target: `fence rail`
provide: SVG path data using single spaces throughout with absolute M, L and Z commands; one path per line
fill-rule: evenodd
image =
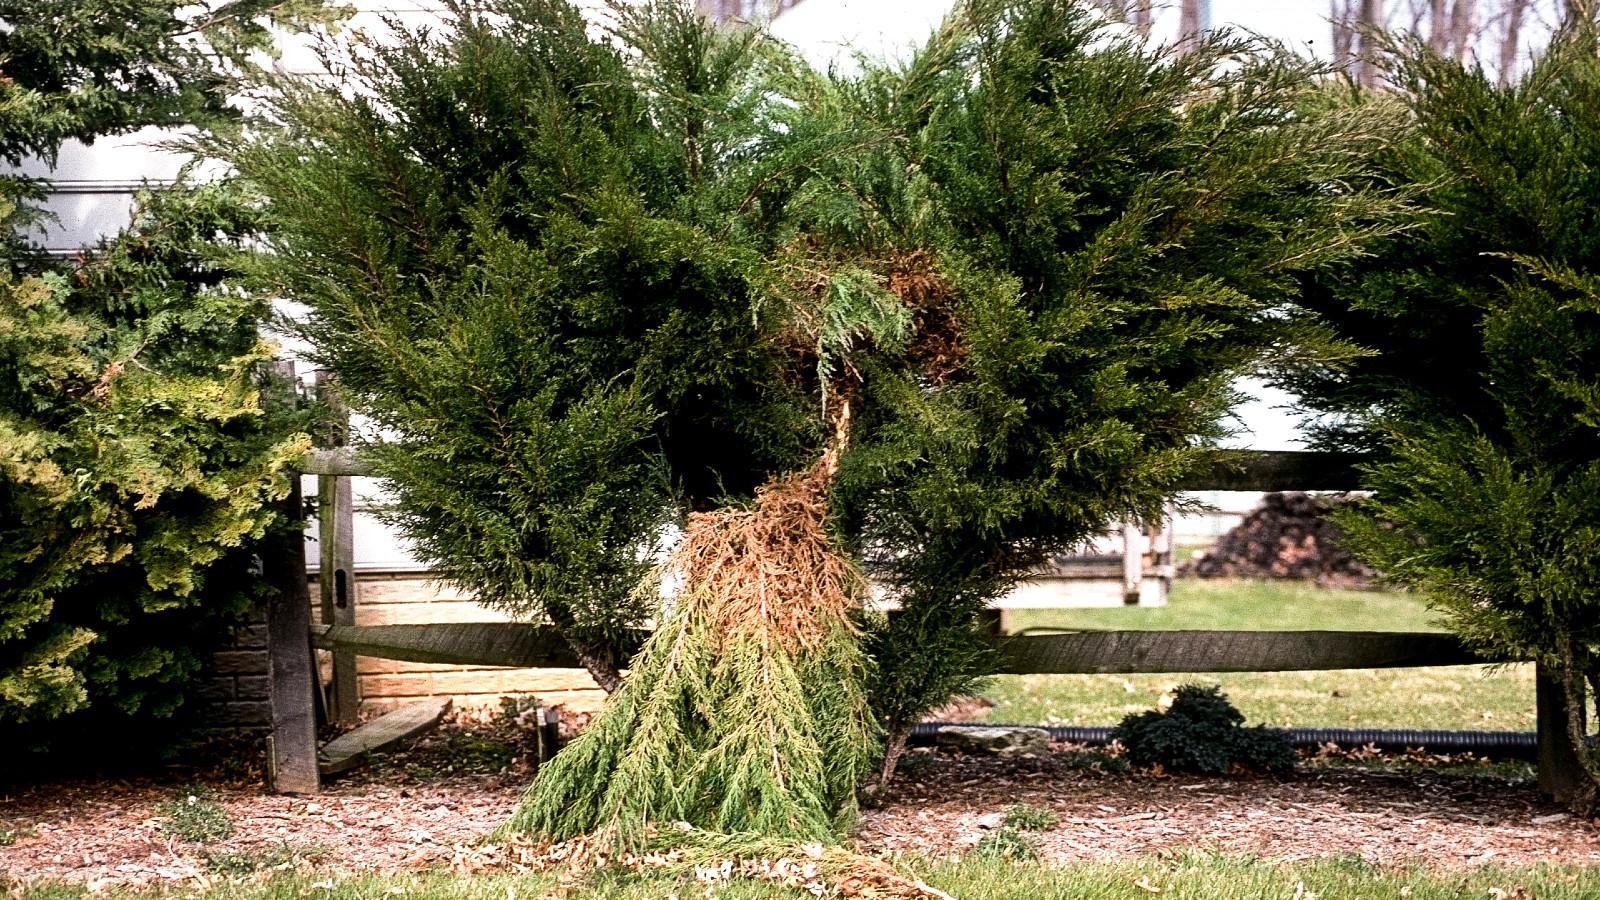
M 1187 630 L 1183 631 L 1088 631 L 992 637 L 1000 674 L 1098 674 L 1296 671 L 1466 665 L 1486 663 L 1452 635 L 1432 632 Z M 311 643 L 316 648 L 411 662 L 526 668 L 579 668 L 577 659 L 554 628 L 533 623 L 474 623 L 359 626 L 312 626 Z M 637 630 L 623 652 L 634 653 L 648 633 Z
M 1464 665 L 1484 662 L 1451 634 L 1366 632 L 1111 631 L 994 636 L 1002 674 L 1253 672 Z M 331 650 L 343 658 L 360 655 L 418 662 L 512 667 L 578 668 L 576 657 L 552 628 L 531 624 L 501 623 L 359 626 L 342 616 L 302 630 L 299 647 L 283 647 L 291 628 L 273 627 L 274 658 L 309 657 L 313 648 Z M 1359 485 L 1360 454 L 1299 451 L 1216 451 L 1210 464 L 1180 485 L 1184 490 L 1351 490 Z M 311 716 L 308 666 L 275 666 L 272 690 L 276 741 L 272 764 L 276 786 L 286 792 L 316 791 L 317 772 L 303 750 Z M 1564 695 L 1558 682 L 1541 669 L 1537 682 L 1539 785 L 1542 792 L 1559 800 L 1569 799 L 1580 783 L 1580 764 L 1565 736 Z M 301 471 L 330 480 L 371 474 L 371 470 L 350 447 L 330 447 L 312 451 L 302 460 Z M 279 569 L 284 588 L 305 597 L 303 543 L 297 572 L 292 563 Z
M 1219 450 L 1213 453 L 1210 465 L 1188 477 L 1179 487 L 1183 490 L 1226 490 L 1259 491 L 1319 490 L 1333 491 L 1353 489 L 1359 482 L 1359 467 L 1365 458 L 1361 454 L 1340 452 Z M 302 458 L 300 469 L 304 474 L 327 476 L 369 476 L 373 471 L 353 447 L 312 449 Z

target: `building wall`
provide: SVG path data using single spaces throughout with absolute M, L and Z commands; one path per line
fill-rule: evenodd
M 571 669 L 513 669 L 443 665 L 358 657 L 357 672 L 364 710 L 380 711 L 403 702 L 430 696 L 450 696 L 458 706 L 496 706 L 504 694 L 534 694 L 548 705 L 562 705 L 577 712 L 597 709 L 605 695 L 584 671 Z M 414 573 L 368 573 L 357 577 L 356 625 L 376 625 L 511 621 L 506 614 L 483 606 L 456 590 L 429 583 L 425 575 Z

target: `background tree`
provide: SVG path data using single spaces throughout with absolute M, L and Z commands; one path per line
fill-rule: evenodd
M 1600 671 L 1600 590 L 1593 558 L 1600 529 L 1600 416 L 1600 327 L 1595 260 L 1600 258 L 1600 49 L 1591 20 L 1571 23 L 1521 81 L 1499 87 L 1488 74 L 1415 42 L 1401 45 L 1389 61 L 1391 77 L 1411 107 L 1417 137 L 1384 159 L 1385 181 L 1422 185 L 1426 226 L 1388 243 L 1368 262 L 1307 292 L 1304 302 L 1336 324 L 1344 336 L 1374 351 L 1342 372 L 1307 370 L 1294 386 L 1325 417 L 1320 435 L 1327 446 L 1370 449 L 1384 456 L 1367 474 L 1374 498 L 1344 522 L 1354 548 L 1388 576 L 1425 594 L 1452 627 L 1485 653 L 1505 658 L 1533 658 L 1560 674 L 1569 691 L 1570 734 L 1592 780 L 1600 784 L 1600 766 L 1583 743 L 1584 681 L 1594 687 Z M 1593 808 L 1593 786 L 1576 805 Z
M 288 488 L 284 468 L 303 447 L 291 422 L 263 400 L 260 365 L 265 359 L 258 328 L 268 312 L 265 298 L 240 291 L 233 260 L 260 220 L 226 184 L 143 194 L 129 228 L 74 260 L 51 260 L 29 240 L 44 218 L 41 182 L 0 173 L 0 249 L 7 263 L 0 275 L 0 725 L 7 754 L 26 751 L 100 717 L 173 716 L 216 640 L 259 593 L 252 545 L 278 518 L 269 505 Z M 325 20 L 319 4 L 250 2 L 204 5 L 155 2 L 0 2 L 0 159 L 14 166 L 31 157 L 51 161 L 64 142 L 124 133 L 148 125 L 211 124 L 231 117 L 225 102 L 231 70 L 250 52 L 270 47 L 270 28 Z
M 1336 66 L 1364 87 L 1375 87 L 1383 75 L 1384 33 L 1414 35 L 1434 53 L 1466 64 L 1477 63 L 1493 74 L 1498 83 L 1505 86 L 1521 76 L 1556 29 L 1584 5 L 1571 0 L 1367 0 L 1331 0 L 1329 15 L 1333 28 L 1333 56 Z
M 1203 36 L 1188 54 L 1143 49 L 1068 0 L 965 3 L 909 66 L 836 77 L 817 73 L 752 32 L 713 29 L 684 2 L 613 6 L 609 41 L 592 37 L 581 14 L 559 0 L 506 0 L 459 11 L 446 38 L 420 35 L 353 54 L 348 91 L 280 79 L 264 87 L 270 110 L 259 136 L 208 142 L 263 194 L 276 228 L 261 273 L 311 307 L 305 330 L 352 399 L 393 436 L 365 451 L 397 492 L 397 518 L 437 570 L 493 605 L 554 622 L 613 696 L 590 730 L 541 771 L 511 827 L 562 837 L 598 829 L 637 843 L 662 821 L 812 840 L 834 838 L 875 749 L 867 695 L 897 748 L 912 720 L 984 671 L 973 618 L 1046 556 L 1092 537 L 1113 519 L 1155 515 L 1223 429 L 1236 375 L 1334 352 L 1320 331 L 1284 314 L 1306 273 L 1347 263 L 1368 239 L 1402 228 L 1402 203 L 1367 179 L 1363 159 L 1390 136 L 1388 112 L 1336 103 L 1315 85 L 1316 68 L 1232 36 Z M 615 638 L 650 615 L 658 626 L 625 683 L 616 677 Z M 865 570 L 895 595 L 904 612 L 888 622 L 863 612 Z M 653 575 L 670 524 L 685 538 Z

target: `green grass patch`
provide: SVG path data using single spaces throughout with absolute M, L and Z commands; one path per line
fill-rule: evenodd
M 1120 630 L 1169 630 L 1192 629 L 1242 630 L 1334 630 L 1443 631 L 1436 615 L 1419 599 L 1405 593 L 1324 589 L 1298 582 L 1179 579 L 1174 582 L 1168 606 L 1153 608 L 1127 607 L 1087 609 L 1017 610 L 1007 613 L 1012 631 L 1035 627 L 1048 628 Z
M 1315 896 L 1319 900 L 1396 897 L 1424 900 L 1503 897 L 1536 897 L 1542 900 L 1575 900 L 1600 896 L 1600 869 L 1575 867 L 1522 869 L 1487 868 L 1447 873 L 1371 866 L 1358 860 L 1342 859 L 1287 865 L 1205 854 L 1182 854 L 1130 863 L 1050 867 L 1034 862 L 972 855 L 959 862 L 901 862 L 903 872 L 964 900 L 1061 900 L 1090 897 L 1108 900 L 1146 900 L 1154 895 L 1181 900 L 1250 900 Z M 558 886 L 552 875 L 481 875 L 468 877 L 437 873 L 343 878 L 318 875 L 278 876 L 262 882 L 254 879 L 225 880 L 203 893 L 171 888 L 138 892 L 112 889 L 92 895 L 105 898 L 202 897 L 212 900 L 385 900 L 407 896 L 435 900 L 501 900 L 545 896 Z M 712 895 L 725 900 L 760 900 L 811 896 L 803 891 L 767 883 L 740 881 L 707 885 L 688 877 L 611 871 L 591 875 L 559 894 L 572 900 L 654 900 L 668 896 L 697 897 Z M 20 900 L 78 900 L 91 895 L 81 887 L 36 884 L 13 893 Z
M 1468 666 L 1381 670 L 1341 670 L 1318 672 L 1127 675 L 1044 675 L 995 677 L 984 695 L 997 705 L 984 715 L 985 721 L 1030 724 L 1112 725 L 1128 714 L 1148 710 L 1174 685 L 1185 682 L 1218 683 L 1250 722 L 1287 727 L 1356 727 L 1526 731 L 1535 728 L 1534 676 L 1531 664 L 1501 667 Z M 1019 610 L 1007 615 L 1012 630 L 1031 628 L 1123 630 L 1342 630 L 1441 631 L 1434 614 L 1417 598 L 1401 593 L 1329 590 L 1291 583 L 1185 580 L 1176 581 L 1169 606 L 1162 608 Z
M 154 814 L 165 819 L 160 826 L 162 831 L 185 841 L 203 843 L 224 838 L 232 833 L 233 825 L 226 811 L 215 799 L 210 789 L 202 785 L 193 785 L 179 790 L 175 796 L 156 805 Z

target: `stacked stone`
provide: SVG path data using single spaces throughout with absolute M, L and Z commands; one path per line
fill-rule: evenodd
M 267 729 L 271 723 L 268 682 L 268 658 L 267 629 L 263 615 L 258 614 L 234 632 L 232 640 L 219 647 L 213 654 L 213 672 L 209 681 L 201 688 L 200 699 L 209 706 L 206 718 L 208 726 L 216 729 L 254 731 Z

